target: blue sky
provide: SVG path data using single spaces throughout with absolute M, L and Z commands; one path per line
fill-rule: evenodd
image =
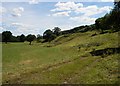
M 7 30 L 10 30 L 13 34 L 14 35 L 18 35 L 25 34 L 25 35 L 29 34 L 33 34 L 38 35 L 36 34 L 41 34 L 47 29 L 52 29 L 55 27 L 59 27 L 63 30 L 71 29 L 74 27 L 80 26 L 83 25 L 89 25 L 94 23 L 96 19 L 105 15 L 105 14 L 110 12 L 110 11 L 113 7 L 113 2 L 75 2 L 71 1 L 67 2 L 38 2 L 34 0 L 30 1 L 32 2 L 2 2 L 2 7 L 1 5 L 0 9 L 2 9 L 0 12 L 0 32 Z

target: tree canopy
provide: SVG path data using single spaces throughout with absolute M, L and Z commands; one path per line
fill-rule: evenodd
M 118 2 L 114 2 L 114 8 L 110 11 L 112 12 L 108 13 L 103 17 L 99 18 L 95 21 L 96 29 L 97 29 L 101 32 L 103 32 L 105 30 L 109 30 L 113 32 L 115 31 L 119 31 L 120 29 L 120 1 Z
M 25 35 L 23 34 L 21 35 L 20 36 L 20 42 L 24 42 L 25 40 Z
M 6 43 L 7 44 L 8 40 L 9 42 L 12 36 L 12 33 L 9 31 L 4 31 L 2 34 L 2 41 Z
M 45 39 L 45 42 L 48 42 L 52 41 L 55 37 L 56 39 L 56 37 L 50 29 L 46 30 L 43 34 L 43 38 Z
M 30 35 L 27 35 L 26 39 L 29 43 L 30 41 L 29 45 L 31 45 L 31 43 L 36 37 L 37 36 L 33 35 L 29 34 Z
M 61 29 L 58 27 L 56 27 L 52 30 L 55 35 L 58 36 L 60 35 Z

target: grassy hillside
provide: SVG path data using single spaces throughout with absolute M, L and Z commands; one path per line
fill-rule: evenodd
M 33 45 L 28 45 L 28 43 L 14 43 L 4 44 L 2 45 L 3 53 L 3 83 L 10 83 L 39 84 L 72 84 L 76 83 L 81 84 L 114 84 L 118 82 L 118 55 L 117 53 L 113 53 L 109 55 L 103 55 L 93 56 L 89 53 L 94 50 L 100 50 L 108 48 L 114 48 L 118 47 L 118 32 L 113 33 L 99 34 L 98 34 L 94 36 L 91 35 L 95 33 L 96 32 L 92 31 L 91 32 L 81 33 L 77 33 L 59 36 L 56 39 L 49 43 L 43 43 L 45 44 L 37 43 L 33 43 Z

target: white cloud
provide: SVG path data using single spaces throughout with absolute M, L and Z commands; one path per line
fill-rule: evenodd
M 79 16 L 77 17 L 71 17 L 70 20 L 72 20 L 81 24 L 82 25 L 87 25 L 85 24 L 89 25 L 87 24 L 93 24 L 95 22 L 96 18 L 92 18 L 85 16 Z
M 30 0 L 29 3 L 30 4 L 38 4 L 39 2 L 39 0 Z
M 19 17 L 21 16 L 24 11 L 24 8 L 22 7 L 17 7 L 19 8 L 14 8 L 12 11 L 12 16 Z
M 66 12 L 58 12 L 51 15 L 57 17 L 65 16 L 69 16 L 69 13 L 72 11 L 68 11 Z
M 98 14 L 105 12 L 108 12 L 113 8 L 109 6 L 99 7 L 95 6 L 97 5 L 92 5 L 90 6 L 84 7 L 76 9 L 75 12 L 78 13 L 82 13 L 86 16 L 90 16 Z
M 102 13 L 103 14 L 108 12 L 113 8 L 111 6 L 107 6 L 99 7 L 97 5 L 93 5 L 85 6 L 81 3 L 69 2 L 58 2 L 55 6 L 56 8 L 51 10 L 52 12 L 56 12 L 57 13 L 53 13 L 52 16 L 57 16 L 55 17 L 60 16 L 66 16 L 71 17 L 69 19 L 77 23 L 82 25 L 87 24 L 93 24 L 95 21 L 97 19 L 91 16 L 97 15 Z M 75 13 L 78 15 L 80 16 L 75 16 Z
M 50 10 L 53 11 L 62 11 L 71 10 L 75 10 L 77 8 L 83 7 L 83 4 L 81 3 L 77 3 L 77 4 L 74 2 L 59 2 L 54 6 L 57 8 Z
M 68 2 L 58 2 L 55 6 L 56 8 L 51 10 L 51 11 L 56 12 L 57 11 L 61 11 L 61 13 L 57 12 L 59 13 L 52 14 L 56 16 L 57 15 L 62 14 L 68 16 L 68 13 L 65 11 L 69 11 L 74 12 L 78 14 L 81 13 L 85 15 L 86 16 L 90 16 L 102 13 L 108 12 L 113 8 L 110 6 L 99 7 L 96 5 L 92 5 L 84 7 L 82 3 Z
M 7 10 L 5 10 L 7 9 L 1 6 L 0 7 L 0 14 L 1 16 L 4 12 L 5 14 Z
M 76 9 L 75 12 L 81 14 L 79 13 L 83 14 L 81 16 L 71 17 L 70 20 L 72 20 L 81 24 L 82 25 L 86 25 L 87 23 L 87 25 L 95 23 L 96 18 L 90 16 L 98 15 L 97 14 L 109 12 L 109 11 L 113 8 L 109 6 L 99 7 L 95 6 L 97 5 L 92 5 L 90 6 L 84 7 Z
M 97 14 L 99 18 L 100 15 L 104 15 L 109 12 L 110 12 L 110 10 L 114 7 L 108 6 L 104 6 L 100 7 L 96 5 L 92 5 L 84 6 L 83 3 L 67 2 L 57 2 L 59 3 L 55 4 L 55 8 L 51 10 L 50 10 L 53 14 L 47 16 L 54 16 L 56 17 L 67 16 L 69 20 L 68 19 L 68 23 L 66 23 L 66 26 L 72 25 L 71 28 L 73 25 L 73 27 L 81 25 L 87 25 L 94 24 L 96 19 L 97 19 L 97 15 L 96 17 Z M 65 26 L 61 24 L 60 26 Z M 64 28 L 68 29 L 66 27 Z

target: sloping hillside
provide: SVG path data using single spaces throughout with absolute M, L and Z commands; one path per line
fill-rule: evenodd
M 9 45 L 3 45 L 3 83 L 20 83 L 28 84 L 26 83 L 33 84 L 76 84 L 74 83 L 83 84 L 113 84 L 118 83 L 118 51 L 118 32 L 101 34 L 94 35 L 95 31 L 89 31 L 91 32 L 81 33 L 77 33 L 65 35 L 60 36 L 54 40 L 50 43 L 39 44 L 33 43 L 35 44 L 30 47 L 29 45 L 17 43 L 12 43 Z M 89 52 L 98 51 L 96 50 L 101 50 L 109 53 L 99 53 L 98 57 L 96 54 L 93 55 Z M 13 52 L 18 54 L 18 57 L 15 57 L 10 53 L 14 53 Z M 18 51 L 24 49 L 28 52 L 24 53 L 22 52 L 24 51 Z M 9 51 L 9 47 L 12 47 L 13 51 Z M 105 51 L 108 48 L 110 48 L 114 49 L 110 50 Z M 116 52 L 112 51 L 116 48 Z M 14 62 L 10 59 L 14 58 Z M 8 57 L 9 54 L 9 59 Z

